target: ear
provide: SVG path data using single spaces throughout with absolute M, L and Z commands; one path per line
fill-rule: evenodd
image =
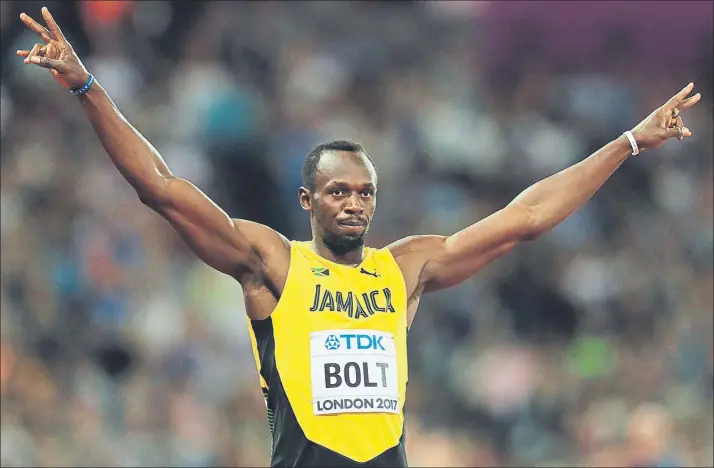
M 298 191 L 299 201 L 301 206 L 305 211 L 312 212 L 312 195 L 308 189 L 304 187 L 300 187 Z

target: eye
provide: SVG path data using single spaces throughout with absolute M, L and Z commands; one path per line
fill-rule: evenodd
M 373 196 L 373 191 L 371 190 L 365 190 L 362 192 L 362 196 L 367 198 Z
M 341 189 L 334 189 L 331 191 L 331 195 L 338 197 L 344 195 L 344 191 Z

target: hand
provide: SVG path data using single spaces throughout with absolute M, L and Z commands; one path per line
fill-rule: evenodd
M 692 91 L 694 84 L 690 83 L 662 106 L 653 112 L 635 127 L 631 130 L 632 134 L 636 141 L 640 150 L 654 148 L 661 145 L 667 140 L 675 137 L 680 141 L 692 135 L 691 131 L 686 127 L 684 127 L 683 122 L 680 116 L 681 112 L 697 103 L 701 97 L 699 93 L 689 98 L 685 99 L 688 94 Z
M 43 68 L 47 68 L 55 79 L 67 89 L 77 89 L 84 85 L 89 79 L 89 74 L 70 44 L 66 39 L 47 8 L 43 6 L 42 15 L 47 25 L 47 29 L 35 21 L 25 13 L 21 13 L 20 18 L 27 27 L 37 33 L 44 42 L 35 44 L 32 50 L 18 50 L 17 55 L 25 58 L 24 63 L 37 65 Z

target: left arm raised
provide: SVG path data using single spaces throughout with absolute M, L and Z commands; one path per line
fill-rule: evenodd
M 532 185 L 501 210 L 451 236 L 416 236 L 407 238 L 390 246 L 396 258 L 409 257 L 404 259 L 411 267 L 420 269 L 413 294 L 444 289 L 455 285 L 471 277 L 479 270 L 523 241 L 535 239 L 561 222 L 583 205 L 631 154 L 632 148 L 627 138 L 622 136 L 603 147 L 584 160 Z M 684 100 L 693 87 L 691 83 L 632 130 L 640 150 L 657 147 L 668 139 L 688 137 L 692 133 L 683 125 L 679 112 L 698 102 L 700 94 Z
M 467 279 L 489 263 L 512 249 L 521 242 L 534 239 L 552 228 L 582 206 L 627 158 L 632 148 L 624 136 L 610 143 L 586 159 L 529 187 L 504 208 L 476 223 L 450 236 L 417 236 L 404 240 L 413 245 L 411 251 L 416 254 L 422 252 L 424 260 L 419 282 L 425 293 L 453 286 Z

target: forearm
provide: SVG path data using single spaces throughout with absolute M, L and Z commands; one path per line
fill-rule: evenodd
M 565 219 L 587 202 L 602 185 L 628 157 L 631 153 L 631 147 L 625 136 L 621 136 L 609 143 L 584 160 L 554 175 L 540 181 L 531 186 L 514 199 L 512 203 L 525 208 L 531 215 L 532 223 L 529 229 L 528 237 L 536 237 L 548 231 Z
M 100 141 L 114 164 L 123 176 L 132 186 L 142 200 L 150 200 L 159 196 L 167 178 L 172 176 L 166 164 L 157 151 L 122 115 L 103 88 L 95 82 L 90 91 L 78 97 Z

